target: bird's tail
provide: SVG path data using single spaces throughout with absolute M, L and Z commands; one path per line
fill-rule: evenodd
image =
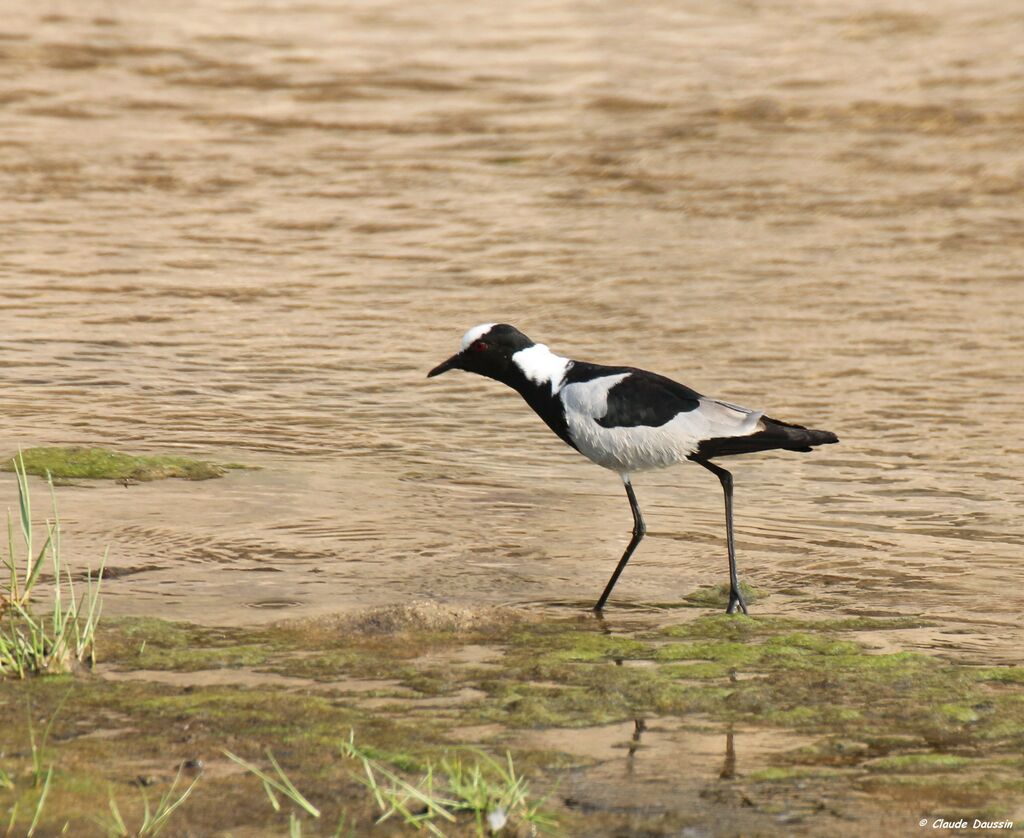
M 764 417 L 765 433 L 777 441 L 778 445 L 772 446 L 788 450 L 808 452 L 818 445 L 838 443 L 839 439 L 835 433 L 826 430 L 810 429 L 803 426 Z
M 839 443 L 837 435 L 827 430 L 810 429 L 800 425 L 789 423 L 763 416 L 761 422 L 763 429 L 749 435 L 717 438 L 701 441 L 696 454 L 706 458 L 739 454 L 778 449 L 802 452 L 809 452 L 818 445 Z

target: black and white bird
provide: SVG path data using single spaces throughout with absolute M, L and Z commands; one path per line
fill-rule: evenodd
M 730 590 L 727 612 L 748 611 L 739 587 L 735 557 L 732 508 L 732 474 L 711 461 L 718 457 L 774 449 L 808 452 L 819 445 L 839 442 L 834 433 L 779 421 L 754 410 L 710 398 L 663 376 L 634 367 L 601 365 L 563 358 L 506 323 L 473 326 L 462 338 L 460 351 L 427 373 L 429 378 L 457 368 L 498 380 L 516 390 L 559 438 L 596 464 L 618 473 L 623 481 L 635 523 L 631 539 L 593 610 L 601 611 L 646 529 L 629 476 L 636 472 L 665 467 L 689 460 L 716 474 L 724 490 Z

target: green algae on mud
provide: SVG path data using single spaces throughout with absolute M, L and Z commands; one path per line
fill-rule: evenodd
M 687 603 L 695 606 L 719 608 L 724 609 L 729 603 L 730 587 L 729 583 L 721 583 L 711 586 L 697 589 L 684 597 Z M 748 606 L 764 598 L 765 594 L 762 590 L 750 584 L 742 579 L 739 584 L 740 593 Z
M 833 829 L 833 816 L 817 802 L 840 800 L 844 818 L 868 831 L 886 801 L 912 799 L 944 812 L 954 783 L 962 812 L 994 813 L 1023 791 L 1019 753 L 1024 746 L 1024 688 L 1009 667 L 976 667 L 910 652 L 873 653 L 858 639 L 861 631 L 897 640 L 900 631 L 924 625 L 913 619 L 845 618 L 827 620 L 709 615 L 661 626 L 626 622 L 615 628 L 590 616 L 554 620 L 513 612 L 412 605 L 347 617 L 297 621 L 259 628 L 215 628 L 149 619 L 112 619 L 101 627 L 97 676 L 0 685 L 0 705 L 8 718 L 24 717 L 30 704 L 38 726 L 70 689 L 49 747 L 57 770 L 49 806 L 56 812 L 97 812 L 106 806 L 105 782 L 118 789 L 118 800 L 131 799 L 127 786 L 142 774 L 169 783 L 178 763 L 201 759 L 209 770 L 180 814 L 179 826 L 200 833 L 284 825 L 265 803 L 259 783 L 224 766 L 222 748 L 256 761 L 270 747 L 303 793 L 325 810 L 324 824 L 346 813 L 349 824 L 369 825 L 376 816 L 367 794 L 338 757 L 339 743 L 353 730 L 377 758 L 413 776 L 455 748 L 484 746 L 496 756 L 508 749 L 541 795 L 571 775 L 575 788 L 551 801 L 566 833 L 599 835 L 640 828 L 669 835 L 687 825 L 737 817 L 728 801 L 747 799 L 738 831 L 753 831 L 787 810 L 818 831 Z M 696 779 L 679 777 L 677 755 L 654 770 L 679 786 L 654 826 L 638 811 L 611 812 L 599 786 L 586 785 L 602 761 L 528 743 L 534 730 L 566 730 L 577 740 L 599 735 L 611 725 L 661 718 L 704 730 L 736 731 L 739 770 L 715 769 Z M 0 732 L 0 753 L 9 755 L 0 768 L 23 778 L 30 769 L 25 726 L 7 725 Z M 798 733 L 803 744 L 752 762 L 742 743 L 768 729 Z M 210 683 L 209 675 L 237 674 L 238 683 Z M 656 725 L 641 736 L 657 743 Z M 0 807 L 12 797 L 0 789 Z
M 239 464 L 219 464 L 179 455 L 133 455 L 98 447 L 34 447 L 21 451 L 27 473 L 56 480 L 96 479 L 149 481 L 171 478 L 180 478 L 190 480 L 205 480 L 223 476 L 230 469 L 248 468 Z M 8 456 L 0 467 L 4 471 L 13 471 L 13 458 Z

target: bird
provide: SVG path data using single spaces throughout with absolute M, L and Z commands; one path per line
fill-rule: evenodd
M 724 492 L 729 580 L 728 614 L 749 612 L 738 582 L 733 526 L 733 479 L 731 473 L 712 461 L 720 457 L 777 449 L 809 453 L 816 446 L 839 442 L 835 433 L 773 419 L 758 411 L 708 397 L 667 377 L 635 367 L 602 365 L 562 357 L 507 323 L 485 323 L 472 327 L 462 336 L 460 350 L 427 373 L 429 379 L 456 368 L 493 379 L 515 389 L 546 424 L 565 443 L 596 464 L 620 474 L 633 516 L 633 534 L 593 610 L 601 613 L 627 563 L 647 531 L 632 483 L 632 474 L 692 461 L 716 475 Z

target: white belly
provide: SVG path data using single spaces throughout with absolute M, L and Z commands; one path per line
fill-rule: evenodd
M 654 427 L 646 426 L 605 428 L 597 423 L 593 418 L 579 414 L 570 414 L 567 419 L 570 434 L 580 452 L 597 464 L 620 473 L 629 473 L 666 467 L 680 462 L 696 450 L 700 440 L 692 434 L 679 417 L 662 426 Z

